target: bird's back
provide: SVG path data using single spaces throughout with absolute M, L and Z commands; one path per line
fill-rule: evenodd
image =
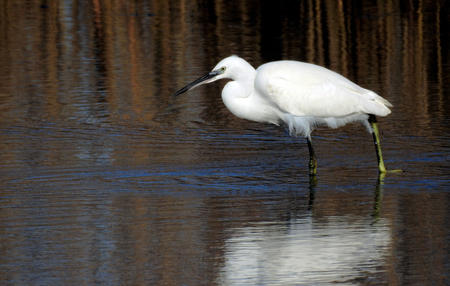
M 331 117 L 336 118 L 351 116 L 355 114 L 372 114 L 380 116 L 387 116 L 390 112 L 388 107 L 392 106 L 389 102 L 375 93 L 361 87 L 339 74 L 323 67 L 307 63 L 295 61 L 277 61 L 261 65 L 257 70 L 255 81 L 255 88 L 258 93 L 277 106 L 284 112 L 294 116 L 300 116 L 327 118 Z

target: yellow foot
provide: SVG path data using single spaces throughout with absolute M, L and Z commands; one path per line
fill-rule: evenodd
M 388 174 L 394 173 L 393 174 L 401 173 L 404 171 L 400 169 L 395 169 L 393 170 L 384 170 L 379 172 L 380 179 L 384 179 L 384 177 Z
M 400 169 L 389 170 L 383 169 L 378 171 L 381 173 L 385 173 L 383 174 L 390 173 L 400 173 L 404 171 Z
M 400 169 L 395 169 L 393 170 L 388 170 L 385 172 L 390 173 L 400 173 L 404 171 Z

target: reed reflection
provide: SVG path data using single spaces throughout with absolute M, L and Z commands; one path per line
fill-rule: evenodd
M 48 1 L 44 4 L 18 0 L 0 4 L 0 186 L 0 229 L 2 277 L 6 284 L 119 284 L 124 281 L 136 284 L 214 284 L 250 274 L 255 278 L 257 269 L 288 282 L 286 271 L 301 263 L 300 274 L 308 273 L 305 255 L 309 253 L 317 264 L 328 258 L 311 249 L 311 239 L 319 249 L 331 246 L 325 254 L 339 256 L 328 275 L 329 281 L 343 281 L 367 277 L 393 284 L 429 283 L 444 284 L 447 261 L 445 247 L 448 234 L 448 196 L 445 191 L 447 163 L 445 159 L 449 129 L 448 30 L 445 26 L 449 8 L 440 1 L 293 1 L 77 1 Z M 302 152 L 299 146 L 276 138 L 277 133 L 252 133 L 250 129 L 262 129 L 235 119 L 223 107 L 215 87 L 199 90 L 168 110 L 170 95 L 180 86 L 230 54 L 238 54 L 255 66 L 271 60 L 292 59 L 311 62 L 331 68 L 392 101 L 395 107 L 392 115 L 383 122 L 384 145 L 397 164 L 408 164 L 404 177 L 380 179 L 375 186 L 365 180 L 376 177 L 371 170 L 351 176 L 342 167 L 346 154 L 357 157 L 366 147 L 346 144 L 351 152 L 328 160 L 329 177 L 308 182 L 307 174 L 296 181 L 299 171 L 282 173 L 288 167 L 274 159 L 287 159 L 286 149 Z M 335 154 L 336 144 L 323 144 L 321 154 Z M 343 129 L 341 140 L 353 130 Z M 366 253 L 373 255 L 373 261 L 366 260 Z M 321 140 L 331 140 L 325 131 Z M 249 165 L 257 170 L 248 173 Z M 296 259 L 296 252 L 305 254 Z
M 256 67 L 264 62 L 285 58 L 306 61 L 326 66 L 377 92 L 391 100 L 397 108 L 395 113 L 405 112 L 413 115 L 425 125 L 432 120 L 445 118 L 447 98 L 442 95 L 445 88 L 443 61 L 447 43 L 440 40 L 444 32 L 439 27 L 443 12 L 440 1 L 429 3 L 381 3 L 376 6 L 364 6 L 353 3 L 330 1 L 274 2 L 244 1 L 239 3 L 211 2 L 167 2 L 166 1 L 135 2 L 125 5 L 96 1 L 83 7 L 76 1 L 72 7 L 56 1 L 44 7 L 32 4 L 32 11 L 20 2 L 14 7 L 8 4 L 3 7 L 2 34 L 3 42 L 1 51 L 2 75 L 4 93 L 10 94 L 6 102 L 22 102 L 23 108 L 36 113 L 28 116 L 53 120 L 74 117 L 79 120 L 94 103 L 87 95 L 96 94 L 104 99 L 105 113 L 114 122 L 131 119 L 147 123 L 154 118 L 175 87 L 187 81 L 186 76 L 208 69 L 220 59 L 235 53 L 247 59 Z M 217 101 L 203 94 L 209 117 L 215 113 Z M 14 82 L 25 87 L 23 96 L 16 90 L 11 90 Z M 428 83 L 436 83 L 437 92 L 430 96 Z M 37 79 L 46 85 L 29 85 L 30 78 Z M 24 101 L 31 94 L 46 94 L 40 98 Z M 85 110 L 78 114 L 73 106 L 81 102 L 87 102 L 79 107 Z M 89 112 L 92 118 L 99 117 L 98 112 Z M 5 122 L 10 118 L 3 114 L 0 122 Z M 45 109 L 36 108 L 35 102 L 41 104 Z M 20 47 L 32 47 L 22 53 Z M 26 37 L 21 37 L 26 26 Z M 188 107 L 199 110 L 194 104 Z M 409 125 L 411 131 L 415 126 Z

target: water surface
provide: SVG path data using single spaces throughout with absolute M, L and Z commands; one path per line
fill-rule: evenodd
M 0 7 L 0 282 L 7 285 L 449 285 L 449 248 L 449 59 L 448 6 L 445 1 L 426 2 L 354 3 L 347 1 L 187 1 L 82 2 L 58 1 L 35 3 L 25 1 L 5 1 Z M 181 97 L 172 98 L 173 92 L 210 69 L 224 56 L 239 54 L 255 66 L 271 60 L 292 59 L 321 64 L 382 95 L 394 104 L 392 115 L 379 119 L 386 167 L 405 171 L 379 179 L 371 137 L 361 125 L 349 125 L 337 130 L 319 129 L 312 134 L 319 162 L 318 177 L 311 181 L 307 169 L 308 151 L 304 138 L 290 138 L 283 128 L 244 121 L 227 112 L 220 99 L 221 82 L 196 89 Z

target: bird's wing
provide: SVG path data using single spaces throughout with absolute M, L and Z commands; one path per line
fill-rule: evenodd
M 342 117 L 357 113 L 368 113 L 376 115 L 385 116 L 391 112 L 387 106 L 391 106 L 389 102 L 371 91 L 364 89 L 342 76 L 330 70 L 316 65 L 293 61 L 278 61 L 263 65 L 258 68 L 255 80 L 255 88 L 257 92 L 285 112 L 298 116 L 331 117 Z

